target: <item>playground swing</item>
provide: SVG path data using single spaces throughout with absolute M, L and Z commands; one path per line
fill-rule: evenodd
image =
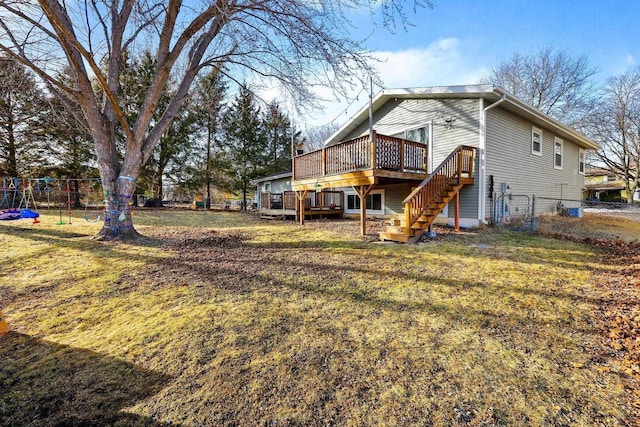
M 90 197 L 92 193 L 92 186 L 90 181 L 89 183 L 89 191 L 87 195 L 87 199 L 85 203 L 84 219 L 88 222 L 95 223 L 99 222 L 102 218 L 99 214 L 96 219 L 93 220 L 89 219 L 88 214 L 88 207 L 90 203 Z M 97 209 L 97 205 L 98 199 L 96 196 L 94 204 Z M 98 183 L 99 185 L 99 180 Z
M 3 198 L 0 206 L 6 202 L 9 209 L 0 212 L 0 220 L 33 219 L 33 223 L 36 224 L 40 222 L 38 219 L 39 215 L 33 194 L 33 190 L 30 182 L 26 181 L 22 192 L 19 191 L 20 183 L 19 179 L 15 178 L 11 178 L 9 186 L 3 179 Z M 11 204 L 9 205 L 7 189 L 14 193 Z M 15 200 L 17 196 L 17 192 L 21 194 L 21 198 L 17 207 L 15 207 Z M 34 210 L 31 210 L 29 205 L 30 203 Z
M 8 193 L 8 188 L 7 183 L 5 179 L 3 179 L 2 188 L 3 196 L 1 200 L 0 201 L 0 209 L 5 203 L 9 209 L 10 206 L 9 204 Z
M 66 225 L 67 223 L 63 221 L 62 216 L 63 197 L 62 182 L 58 180 L 58 192 L 59 198 L 58 196 L 59 201 L 58 205 L 59 211 L 59 222 L 56 223 L 56 225 Z M 67 204 L 70 208 L 70 194 L 68 184 L 68 180 L 67 182 Z M 69 211 L 68 211 L 69 217 L 69 223 L 71 226 L 71 220 L 70 222 L 71 216 L 70 217 L 71 212 Z
M 38 219 L 39 215 L 37 212 L 37 208 L 35 200 L 33 193 L 33 189 L 30 181 L 27 181 L 23 189 L 22 193 L 22 197 L 18 206 L 19 211 L 22 207 L 24 202 L 24 209 L 21 210 L 21 218 L 32 218 L 35 225 L 40 222 Z M 32 210 L 28 207 L 30 202 L 34 210 Z
M 47 204 L 47 208 L 48 210 L 51 206 L 51 188 L 49 184 L 53 179 L 51 178 L 41 178 L 44 183 L 44 187 L 41 186 L 40 179 L 36 180 L 37 184 L 37 190 L 39 195 L 41 196 L 43 191 L 46 195 Z

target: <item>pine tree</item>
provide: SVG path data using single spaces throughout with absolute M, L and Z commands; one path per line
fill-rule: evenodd
M 261 118 L 260 109 L 256 104 L 254 95 L 246 86 L 242 86 L 233 104 L 225 116 L 224 121 L 225 136 L 224 141 L 225 147 L 233 168 L 230 178 L 233 189 L 242 193 L 242 209 L 245 210 L 247 206 L 247 197 L 251 188 L 250 181 L 264 173 L 265 169 L 266 136 Z
M 20 64 L 12 59 L 0 55 L 0 176 L 15 177 L 26 175 L 40 167 L 45 162 L 41 142 L 34 134 L 40 116 L 49 108 L 42 90 L 37 85 L 33 74 Z
M 223 133 L 222 122 L 227 85 L 223 80 L 220 70 L 216 68 L 200 79 L 197 83 L 194 98 L 194 111 L 201 136 L 201 149 L 204 153 L 204 158 L 200 165 L 194 165 L 193 172 L 199 171 L 206 190 L 206 197 L 205 205 L 208 210 L 211 204 L 211 190 L 214 183 L 220 189 L 229 189 L 226 177 L 230 168 L 229 159 L 221 145 L 221 134 Z
M 264 127 L 267 140 L 267 157 L 268 161 L 266 173 L 277 173 L 291 170 L 291 159 L 292 149 L 291 144 L 293 131 L 290 120 L 281 110 L 277 102 L 273 101 L 268 105 L 263 118 Z

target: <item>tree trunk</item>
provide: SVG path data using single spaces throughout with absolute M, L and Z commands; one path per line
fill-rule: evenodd
M 247 189 L 246 185 L 244 186 L 243 187 L 243 201 L 241 209 L 241 211 L 246 211 L 247 209 Z
M 210 127 L 208 126 L 207 134 L 206 165 L 206 188 L 207 194 L 205 203 L 205 207 L 207 210 L 211 209 L 211 143 L 212 139 Z
M 17 164 L 16 147 L 15 136 L 13 126 L 11 122 L 9 122 L 7 126 L 8 142 L 8 166 L 7 171 L 10 177 L 18 177 Z M 11 121 L 14 118 L 10 117 Z
M 163 172 L 159 171 L 157 182 L 157 206 L 162 207 L 163 207 L 163 184 L 162 180 Z
M 80 201 L 79 181 L 76 179 L 72 181 L 73 185 L 73 194 L 74 192 L 73 201 L 74 199 L 73 205 L 75 209 L 80 209 L 82 208 L 81 199 Z
M 133 195 L 136 187 L 136 178 L 124 175 L 120 175 L 116 180 L 107 180 L 103 178 L 103 182 L 105 206 L 103 227 L 100 231 L 94 238 L 102 241 L 119 240 L 128 241 L 135 240 L 141 236 L 134 228 L 132 218 Z

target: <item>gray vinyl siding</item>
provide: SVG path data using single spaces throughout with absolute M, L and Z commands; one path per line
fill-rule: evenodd
M 477 147 L 479 139 L 479 99 L 400 99 L 390 100 L 374 113 L 374 130 L 378 133 L 386 135 L 394 135 L 419 126 L 431 124 L 432 128 L 432 166 L 434 170 L 458 145 L 467 145 Z M 478 184 L 462 188 L 460 203 L 460 218 L 477 218 L 478 208 Z M 397 198 L 393 191 L 386 191 L 386 197 L 389 214 L 402 212 L 401 202 L 409 193 L 404 194 L 399 192 Z M 369 122 L 365 121 L 357 126 L 344 140 L 360 137 L 369 133 Z M 445 121 L 449 118 L 454 118 L 453 127 L 449 128 Z M 449 206 L 449 216 L 453 217 L 453 205 Z M 474 170 L 477 179 L 477 168 L 478 162 L 476 157 Z M 396 205 L 397 199 L 399 199 L 400 205 Z M 395 204 L 390 204 L 389 200 L 393 200 Z
M 578 163 L 579 147 L 569 139 L 563 139 L 563 170 L 554 169 L 554 140 L 557 135 L 549 129 L 536 125 L 497 107 L 487 112 L 486 135 L 486 162 L 487 190 L 491 174 L 494 178 L 494 192 L 500 194 L 502 182 L 507 182 L 510 186 L 509 193 L 513 194 L 560 199 L 562 183 L 562 196 L 567 207 L 579 206 L 580 202 L 567 202 L 566 200 L 581 200 L 585 176 L 578 173 Z M 532 126 L 542 130 L 542 156 L 531 154 L 531 138 Z M 536 212 L 553 211 L 558 200 L 541 200 L 536 200 Z M 487 198 L 486 218 L 491 216 L 491 203 Z
M 293 190 L 291 184 L 292 177 L 286 177 L 282 178 L 269 181 L 260 182 L 257 186 L 257 190 L 256 199 L 260 208 L 261 200 L 261 194 L 265 192 L 265 185 L 270 183 L 270 189 L 267 191 L 275 194 Z
M 404 184 L 390 186 L 378 187 L 385 190 L 385 215 L 389 215 L 389 216 L 402 214 L 404 212 L 403 207 L 403 201 L 410 193 L 412 189 L 408 184 Z

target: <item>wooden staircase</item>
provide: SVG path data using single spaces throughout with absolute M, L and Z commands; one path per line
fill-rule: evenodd
M 474 184 L 473 171 L 475 148 L 467 146 L 459 146 L 403 201 L 404 213 L 391 220 L 391 225 L 387 226 L 386 230 L 380 234 L 380 239 L 406 243 L 414 243 L 427 231 L 435 219 L 456 195 L 464 185 L 470 185 Z

